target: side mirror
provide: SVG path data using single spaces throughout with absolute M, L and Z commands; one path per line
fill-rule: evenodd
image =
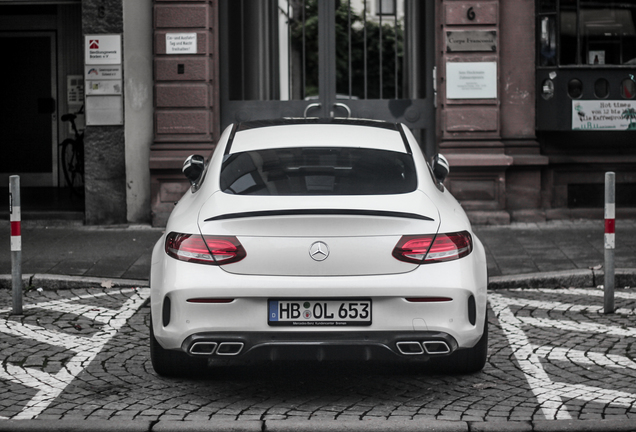
M 437 154 L 433 160 L 433 172 L 437 180 L 441 183 L 443 183 L 447 177 L 450 171 L 450 167 L 448 162 L 446 158 L 441 154 Z
M 187 179 L 189 180 L 192 185 L 196 184 L 204 170 L 205 164 L 204 157 L 200 155 L 190 155 L 184 162 L 183 166 L 182 171 Z

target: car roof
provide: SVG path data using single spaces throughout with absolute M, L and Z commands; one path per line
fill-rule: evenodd
M 225 153 L 229 154 L 274 148 L 323 147 L 340 147 L 365 148 L 394 151 L 402 153 L 411 153 L 401 128 L 399 124 L 381 121 L 362 119 L 326 118 L 284 118 L 283 119 L 265 120 L 240 123 L 236 125 L 233 136 L 228 144 Z

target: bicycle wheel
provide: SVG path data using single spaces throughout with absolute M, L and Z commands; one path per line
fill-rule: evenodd
M 69 138 L 61 143 L 61 163 L 66 184 L 70 188 L 72 193 L 80 196 L 84 195 L 83 161 L 83 155 L 81 155 L 75 140 Z

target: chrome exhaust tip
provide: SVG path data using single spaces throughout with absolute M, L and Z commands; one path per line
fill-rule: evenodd
M 218 344 L 215 342 L 195 342 L 190 346 L 189 353 L 193 355 L 201 355 L 208 356 L 213 354 Z
M 243 350 L 244 343 L 240 342 L 221 342 L 217 350 L 216 354 L 220 356 L 232 356 L 237 355 Z
M 451 352 L 450 348 L 445 341 L 423 341 L 422 344 L 426 353 L 430 355 L 434 355 L 447 354 Z
M 424 350 L 422 346 L 419 342 L 411 341 L 401 341 L 395 343 L 400 353 L 404 355 L 420 355 L 424 353 Z

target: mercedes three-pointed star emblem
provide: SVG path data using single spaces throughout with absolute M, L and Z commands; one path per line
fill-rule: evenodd
M 310 257 L 316 261 L 322 261 L 326 259 L 329 255 L 329 248 L 325 242 L 317 241 L 310 246 L 309 253 Z

